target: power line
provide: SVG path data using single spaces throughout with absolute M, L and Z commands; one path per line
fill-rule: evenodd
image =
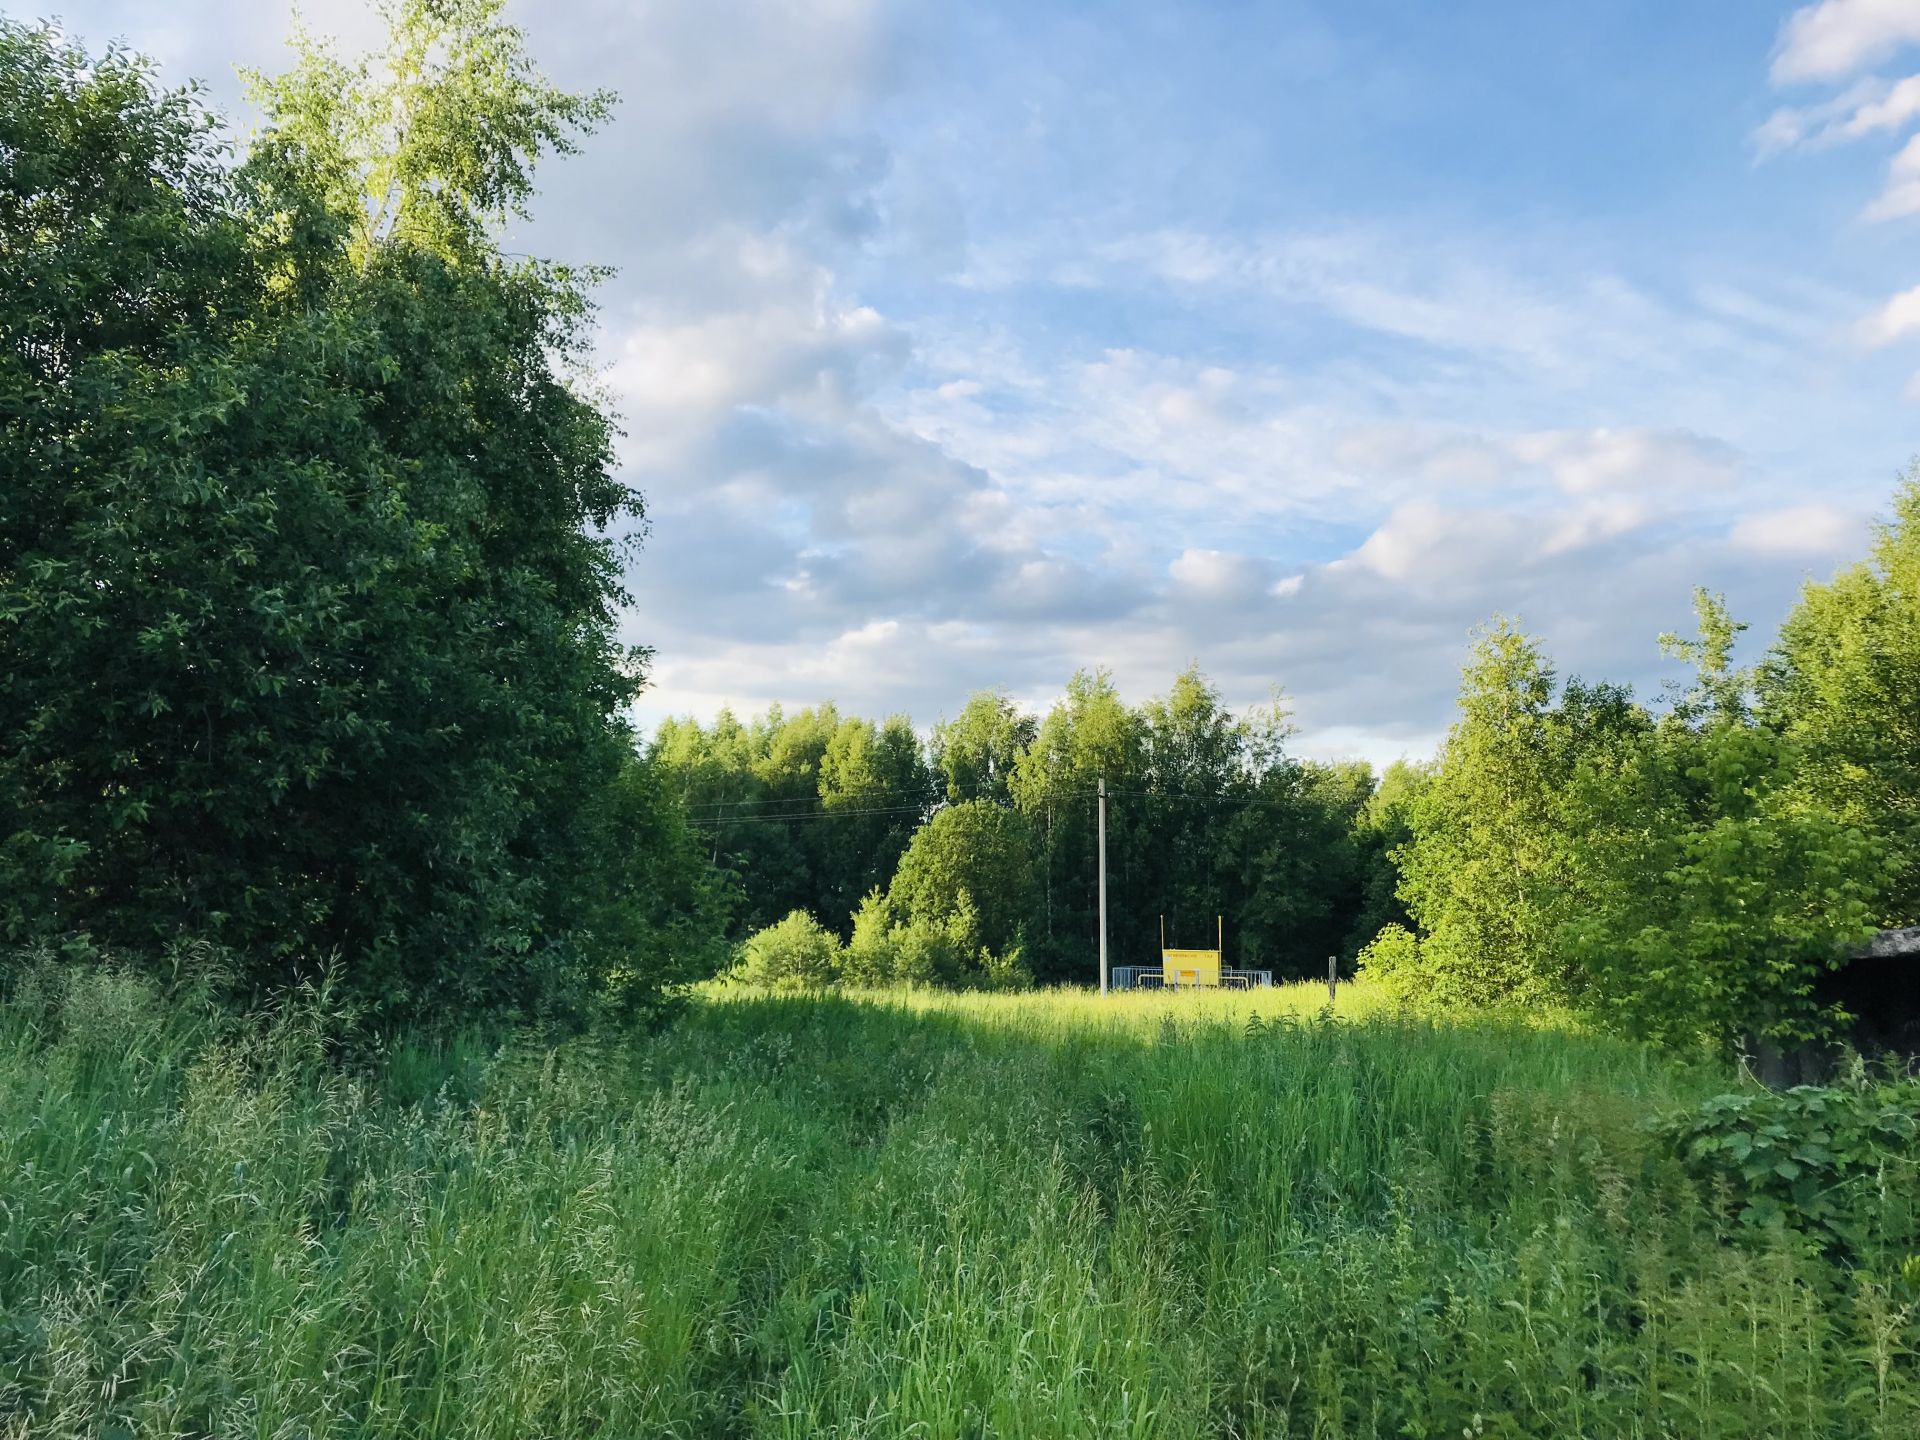
M 787 811 L 778 813 L 731 813 L 725 802 L 715 802 L 718 813 L 688 816 L 690 825 L 715 828 L 739 824 L 784 824 L 842 818 L 852 818 L 922 813 L 948 799 L 945 789 L 931 790 L 918 802 L 886 806 Z M 1171 803 L 1212 803 L 1223 807 L 1281 809 L 1300 803 L 1300 797 L 1263 795 L 1255 792 L 1213 792 L 1137 789 L 1121 790 L 1108 786 L 1107 799 L 1123 798 Z M 1057 802 L 1098 802 L 1097 790 L 1059 792 L 1049 798 Z M 778 803 L 819 803 L 818 797 L 794 797 Z M 1001 808 L 1012 810 L 1019 808 L 1005 802 L 994 801 Z M 914 792 L 900 792 L 903 799 Z

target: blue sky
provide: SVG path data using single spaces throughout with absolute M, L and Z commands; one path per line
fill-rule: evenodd
M 627 419 L 623 464 L 652 501 L 652 537 L 633 570 L 630 634 L 657 650 L 644 716 L 819 700 L 931 722 L 989 684 L 1041 706 L 1077 666 L 1105 665 L 1140 699 L 1196 659 L 1237 704 L 1289 692 L 1308 752 L 1384 759 L 1429 750 L 1444 730 L 1468 629 L 1498 611 L 1538 632 L 1566 671 L 1659 687 L 1658 631 L 1685 624 L 1692 586 L 1713 585 L 1764 635 L 1804 581 L 1854 557 L 1917 441 L 1920 353 L 1920 78 L 1920 0 L 1648 3 L 926 3 L 922 0 L 577 0 L 512 10 L 555 79 L 621 91 L 619 116 L 578 158 L 547 171 L 530 247 L 620 268 L 603 295 L 603 378 Z M 121 35 L 238 109 L 232 64 L 275 64 L 286 13 L 270 3 L 67 0 L 66 25 L 91 43 Z M 363 43 L 372 26 L 359 2 L 305 7 L 314 28 Z

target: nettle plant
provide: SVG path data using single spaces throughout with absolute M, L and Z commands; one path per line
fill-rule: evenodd
M 1655 1122 L 1655 1131 L 1668 1140 L 1694 1176 L 1728 1196 L 1737 1225 L 1754 1232 L 1790 1228 L 1804 1232 L 1831 1253 L 1859 1260 L 1912 1248 L 1920 1237 L 1920 1082 L 1904 1079 L 1826 1087 L 1800 1086 L 1782 1093 L 1734 1093 L 1711 1098 L 1693 1110 Z

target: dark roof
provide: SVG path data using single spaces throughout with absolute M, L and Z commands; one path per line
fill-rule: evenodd
M 1862 949 L 1855 953 L 1857 958 L 1887 958 L 1909 956 L 1920 958 L 1920 926 L 1881 931 Z

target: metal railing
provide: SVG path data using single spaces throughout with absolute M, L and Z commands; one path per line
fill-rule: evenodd
M 1111 983 L 1115 990 L 1143 989 L 1210 988 L 1167 982 L 1162 966 L 1114 966 L 1111 972 Z M 1270 988 L 1273 984 L 1271 971 L 1222 967 L 1219 988 L 1234 989 Z

